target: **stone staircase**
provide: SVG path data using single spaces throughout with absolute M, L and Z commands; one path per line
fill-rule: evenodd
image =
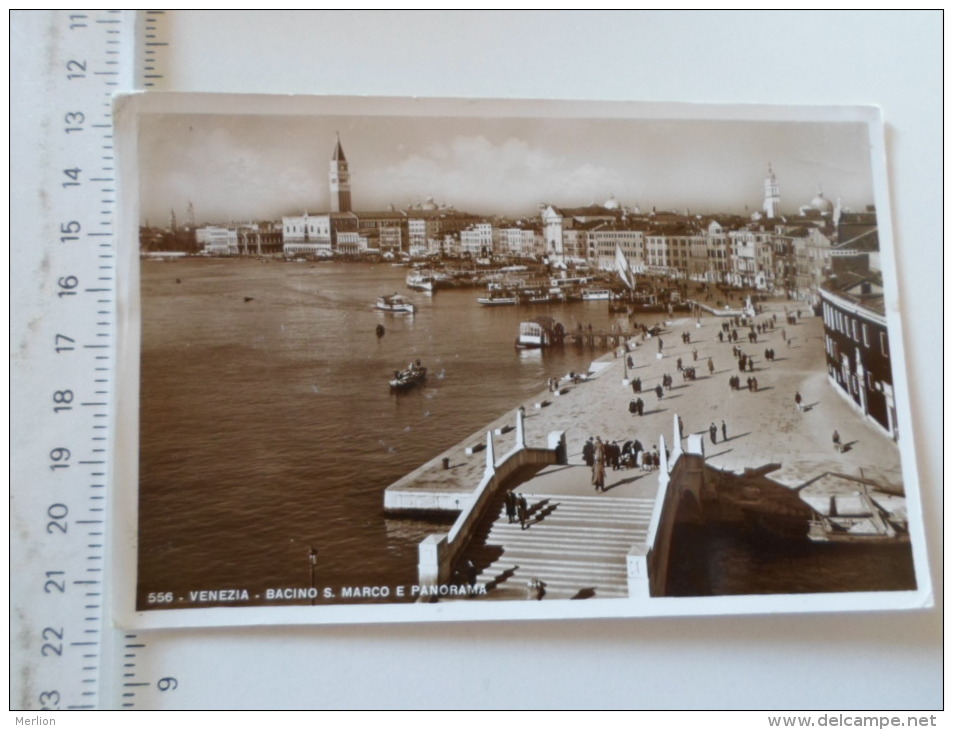
M 531 512 L 525 530 L 515 523 L 510 524 L 502 507 L 483 528 L 484 539 L 475 541 L 466 554 L 479 571 L 478 582 L 486 586 L 486 599 L 526 599 L 534 596 L 528 584 L 533 578 L 542 581 L 544 599 L 627 597 L 626 555 L 632 546 L 645 541 L 654 500 L 646 498 L 616 498 L 606 495 L 578 496 L 521 492 L 526 498 Z

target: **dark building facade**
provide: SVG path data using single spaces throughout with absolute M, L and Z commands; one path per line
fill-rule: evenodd
M 824 283 L 819 291 L 825 328 L 825 349 L 829 378 L 836 391 L 848 400 L 857 411 L 896 441 L 898 434 L 896 408 L 881 276 L 878 271 L 865 274 L 844 272 Z

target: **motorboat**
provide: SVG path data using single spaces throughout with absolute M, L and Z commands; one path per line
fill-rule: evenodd
M 408 298 L 396 293 L 391 295 L 384 295 L 378 298 L 375 308 L 380 311 L 395 313 L 404 313 L 415 314 L 415 305 Z

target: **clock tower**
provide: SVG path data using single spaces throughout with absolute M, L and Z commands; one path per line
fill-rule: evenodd
M 351 212 L 351 198 L 350 177 L 346 158 L 338 136 L 330 164 L 329 180 L 330 184 L 330 212 Z

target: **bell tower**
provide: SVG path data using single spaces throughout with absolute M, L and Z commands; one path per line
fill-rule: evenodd
M 764 184 L 764 196 L 763 209 L 764 215 L 768 218 L 775 218 L 780 216 L 780 189 L 770 164 L 769 162 L 768 169 L 768 175 L 765 179 Z
M 347 161 L 338 134 L 335 148 L 330 163 L 329 181 L 330 185 L 330 212 L 351 212 L 351 197 L 350 178 Z

